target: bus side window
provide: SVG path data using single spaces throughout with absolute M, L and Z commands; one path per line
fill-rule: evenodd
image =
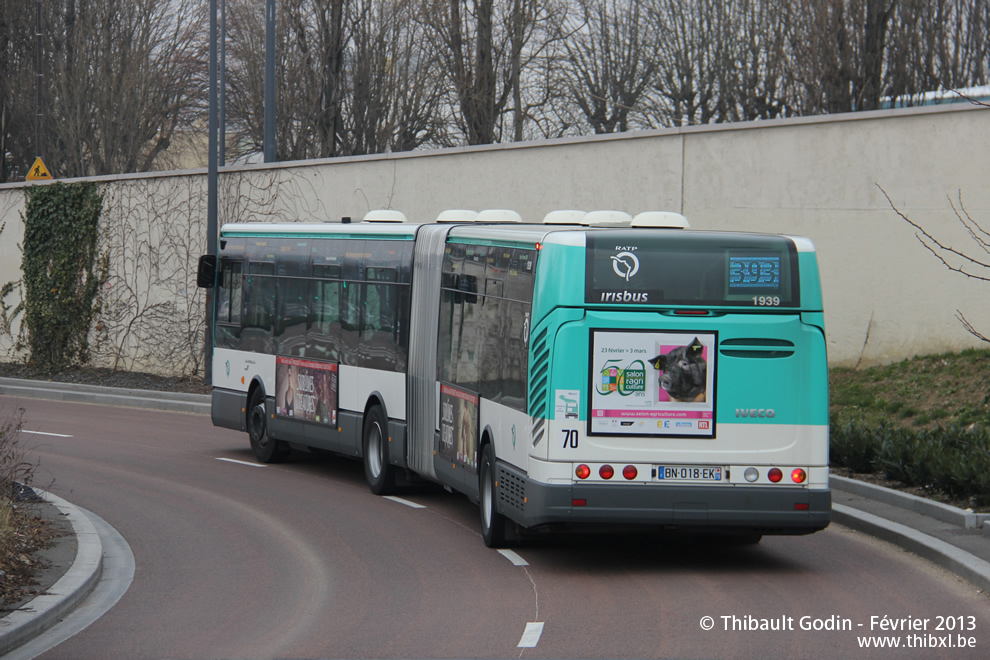
M 526 302 L 532 302 L 533 290 L 533 276 L 535 260 L 535 251 L 520 248 L 515 250 L 507 273 L 505 287 L 505 298 Z
M 517 410 L 526 411 L 528 364 L 528 339 L 527 335 L 530 324 L 530 303 L 506 300 L 503 304 L 503 329 L 501 353 L 502 361 L 502 403 Z
M 364 285 L 365 293 L 363 304 L 361 328 L 361 334 L 362 338 L 369 338 L 373 336 L 380 327 L 382 319 L 382 309 L 381 311 L 382 297 L 378 285 L 368 283 Z
M 276 350 L 280 355 L 305 356 L 305 352 L 307 327 L 309 322 L 308 299 L 308 280 L 294 277 L 278 277 L 277 282 L 277 289 L 278 309 L 275 328 Z
M 340 342 L 341 296 L 340 267 L 335 265 L 313 265 L 314 279 L 311 283 L 311 299 L 310 303 L 311 327 L 306 347 L 312 350 L 314 357 L 335 361 L 340 359 Z
M 340 320 L 342 328 L 346 331 L 354 332 L 358 331 L 360 327 L 361 311 L 362 302 L 361 297 L 363 286 L 355 282 L 348 282 L 344 281 L 342 287 L 340 301 Z
M 477 317 L 481 323 L 478 332 L 481 344 L 480 353 L 480 359 L 476 358 L 475 364 L 481 366 L 477 374 L 479 382 L 478 389 L 480 396 L 495 402 L 501 402 L 502 394 L 502 382 L 501 363 L 504 358 L 501 354 L 503 350 L 502 341 L 502 326 L 503 316 L 507 301 L 492 295 L 484 297 Z
M 388 334 L 380 338 L 389 344 L 388 348 L 394 353 L 395 347 L 395 340 L 392 319 L 397 315 L 395 288 L 395 284 L 382 284 L 383 282 L 394 283 L 397 279 L 397 270 L 393 268 L 368 267 L 366 271 L 365 295 L 363 305 L 362 338 L 370 338 L 380 331 Z
M 312 284 L 314 288 L 313 301 L 313 330 L 319 334 L 324 335 L 332 335 L 331 324 L 339 322 L 340 318 L 340 282 L 332 281 L 316 281 Z
M 216 288 L 214 289 L 216 297 L 216 324 L 214 330 L 216 347 L 238 350 L 240 345 L 243 293 L 242 261 L 222 260 Z
M 273 331 L 275 292 L 274 263 L 255 263 L 248 264 L 248 284 L 245 299 L 244 324 L 245 331 L 242 335 L 242 350 L 271 352 L 273 348 Z
M 459 329 L 459 324 L 455 324 L 455 310 L 459 313 L 459 309 L 463 303 L 462 296 L 446 287 L 441 290 L 441 301 L 439 315 L 437 364 L 437 376 L 440 381 L 453 382 L 452 375 L 454 348 L 456 344 L 456 334 Z
M 479 364 L 484 350 L 485 330 L 481 304 L 483 296 L 459 296 L 448 290 L 443 293 L 440 317 L 440 337 L 438 341 L 438 374 L 441 379 L 474 392 L 478 392 L 479 382 Z
M 240 325 L 241 317 L 242 287 L 241 269 L 242 263 L 225 260 L 221 262 L 221 272 L 217 289 L 217 323 Z

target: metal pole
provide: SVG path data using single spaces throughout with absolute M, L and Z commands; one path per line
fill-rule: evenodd
M 209 103 L 208 126 L 208 181 L 207 254 L 213 255 L 217 254 L 218 229 L 217 224 L 218 190 L 217 180 L 218 168 L 217 157 L 218 151 L 217 74 L 217 0 L 210 0 L 209 13 Z M 212 385 L 213 332 L 213 289 L 207 289 L 206 330 L 205 342 L 206 348 L 206 357 L 204 365 L 205 383 Z
M 226 76 L 226 0 L 221 0 L 220 39 L 219 101 L 219 145 L 218 150 L 219 166 L 225 166 L 225 157 L 226 145 L 225 141 L 226 133 L 225 108 L 226 84 L 225 80 Z
M 43 69 L 42 64 L 42 34 L 41 30 L 42 8 L 42 0 L 36 0 L 36 30 L 35 34 L 36 40 L 36 102 L 35 125 L 35 157 L 42 157 L 41 134 L 42 102 Z
M 275 105 L 276 101 L 275 84 L 275 47 L 276 41 L 275 0 L 266 0 L 266 32 L 265 65 L 264 128 L 264 162 L 276 162 L 276 146 Z

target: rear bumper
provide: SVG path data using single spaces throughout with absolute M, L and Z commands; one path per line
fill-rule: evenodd
M 715 532 L 755 532 L 768 535 L 796 535 L 812 533 L 826 528 L 831 520 L 831 493 L 829 489 L 812 489 L 782 486 L 627 484 L 578 483 L 566 485 L 553 485 L 533 481 L 509 466 L 499 464 L 499 512 L 525 527 L 559 524 L 596 525 L 627 525 Z

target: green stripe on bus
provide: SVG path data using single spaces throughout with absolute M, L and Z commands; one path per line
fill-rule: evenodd
M 471 238 L 451 237 L 448 240 L 448 244 L 455 244 L 476 245 L 511 248 L 518 248 L 522 247 L 530 249 L 536 249 L 536 242 L 532 241 L 522 240 L 515 242 L 504 240 L 491 240 Z
M 340 233 L 272 233 L 250 232 L 230 232 L 222 234 L 222 238 L 277 238 L 300 239 L 351 239 L 370 240 L 374 239 L 393 240 L 404 240 L 413 241 L 416 237 L 411 234 L 374 234 L 370 233 L 364 234 Z

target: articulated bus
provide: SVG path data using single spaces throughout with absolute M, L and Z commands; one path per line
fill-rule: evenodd
M 410 223 L 397 211 L 377 211 L 354 223 L 227 224 L 221 228 L 217 255 L 201 259 L 199 284 L 215 288 L 212 420 L 215 425 L 247 432 L 254 455 L 264 464 L 286 460 L 292 448 L 328 451 L 362 460 L 371 491 L 385 495 L 409 480 L 434 482 L 478 502 L 484 543 L 495 548 L 527 531 L 632 527 L 722 535 L 741 542 L 758 542 L 762 535 L 809 534 L 829 525 L 827 356 L 821 293 L 814 245 L 802 237 L 691 230 L 682 215 L 666 213 L 552 212 L 541 222 L 527 223 L 510 211 L 447 211 L 434 222 Z

